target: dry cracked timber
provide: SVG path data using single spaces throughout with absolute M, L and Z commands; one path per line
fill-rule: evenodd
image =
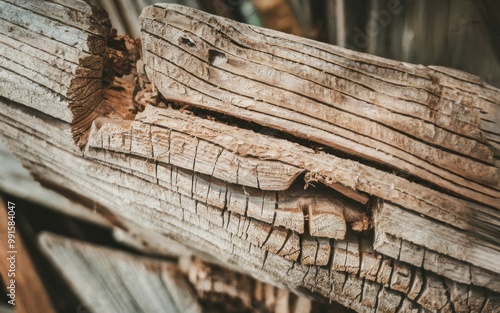
M 142 227 L 145 240 L 153 233 L 175 239 L 206 258 L 274 284 L 327 301 L 334 301 L 360 312 L 498 312 L 500 290 L 498 228 L 500 224 L 498 163 L 500 92 L 468 74 L 439 67 L 425 67 L 388 60 L 234 22 L 175 5 L 148 7 L 143 13 L 141 43 L 126 37 L 109 37 L 109 25 L 102 12 L 78 0 L 62 5 L 57 1 L 48 1 L 53 10 L 48 10 L 38 1 L 28 2 L 11 0 L 2 2 L 1 23 L 12 30 L 1 34 L 1 100 L 2 139 L 32 173 L 47 183 L 68 190 L 103 207 L 123 229 Z M 68 19 L 72 11 L 81 18 Z M 129 107 L 143 112 L 129 113 Z M 143 58 L 137 62 L 139 47 Z M 138 63 L 137 70 L 126 65 Z M 44 31 L 49 24 L 53 32 Z

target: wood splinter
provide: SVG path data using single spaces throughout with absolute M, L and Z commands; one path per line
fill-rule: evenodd
M 112 34 L 106 14 L 81 0 L 72 0 L 62 5 L 60 0 L 0 0 L 0 129 L 0 138 L 35 176 L 83 201 L 105 208 L 111 222 L 123 225 L 130 238 L 136 231 L 149 250 L 136 243 L 134 247 L 144 252 L 165 250 L 164 235 L 184 244 L 188 251 L 262 280 L 327 302 L 331 300 L 358 312 L 425 312 L 429 311 L 494 312 L 498 308 L 500 272 L 494 261 L 499 257 L 500 193 L 499 164 L 500 152 L 500 91 L 465 73 L 440 67 L 407 64 L 231 21 L 178 5 L 156 5 L 146 8 L 141 16 L 141 42 Z M 285 307 L 292 295 L 260 284 L 244 298 L 247 304 L 253 293 L 269 307 Z M 233 292 L 232 286 L 207 276 L 198 282 Z M 60 269 L 75 262 L 55 262 Z M 143 59 L 135 64 L 138 48 Z M 317 187 L 303 190 L 304 182 Z M 88 217 L 97 214 L 88 206 Z M 112 260 L 106 252 L 101 260 Z M 87 283 L 91 276 L 81 276 Z

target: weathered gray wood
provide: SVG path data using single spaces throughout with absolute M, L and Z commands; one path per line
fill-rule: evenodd
M 2 1 L 2 27 L 0 35 L 2 61 L 1 82 L 3 86 L 3 96 L 67 122 L 71 122 L 73 126 L 72 132 L 76 142 L 82 137 L 82 132 L 88 129 L 90 121 L 98 115 L 94 113 L 103 98 L 99 91 L 102 87 L 102 71 L 107 37 L 110 30 L 110 24 L 104 12 L 85 6 L 82 12 L 52 2 L 36 1 Z M 18 88 L 19 84 L 26 87 Z
M 189 288 L 177 288 L 176 285 L 182 286 L 182 279 L 178 282 L 165 285 L 164 281 L 179 280 L 179 277 L 173 276 L 169 268 L 176 265 L 172 263 L 161 262 L 150 259 L 137 257 L 126 253 L 71 240 L 44 232 L 39 239 L 42 250 L 47 256 L 62 273 L 68 284 L 83 302 L 82 308 L 86 307 L 95 312 L 201 312 L 201 309 L 195 297 L 189 293 Z M 175 300 L 184 301 L 180 303 Z
M 71 183 L 78 187 L 80 192 L 88 196 L 96 195 L 102 201 L 108 198 L 106 206 L 117 209 L 112 211 L 131 222 L 139 223 L 151 230 L 167 234 L 178 240 L 189 244 L 192 249 L 203 255 L 209 253 L 211 257 L 246 271 L 275 283 L 281 282 L 295 289 L 303 279 L 295 280 L 296 271 L 291 263 L 284 263 L 280 267 L 280 260 L 295 259 L 299 256 L 300 248 L 299 236 L 294 235 L 278 245 L 276 249 L 276 255 L 270 252 L 267 256 L 260 254 L 260 250 L 256 245 L 259 239 L 257 229 L 253 228 L 252 234 L 246 232 L 250 224 L 240 220 L 239 227 L 235 230 L 236 236 L 210 222 L 203 222 L 203 218 L 199 217 L 195 219 L 196 215 L 185 201 L 190 199 L 186 197 L 178 198 L 179 205 L 184 204 L 181 208 L 171 204 L 174 199 L 165 194 L 166 189 L 162 189 L 163 196 L 153 187 L 152 183 L 135 178 L 130 174 L 123 173 L 108 182 L 102 181 L 100 177 L 102 172 L 106 167 L 83 159 L 64 157 L 65 152 L 52 146 L 47 152 L 39 151 L 35 159 L 26 149 L 31 149 L 19 142 L 12 147 L 25 150 L 22 154 L 36 164 L 36 160 L 50 166 L 48 171 L 38 167 L 32 167 L 33 170 L 55 181 L 59 175 L 64 175 L 64 170 L 60 172 L 61 162 L 57 167 L 48 163 L 50 156 L 55 154 L 60 156 L 65 168 L 69 169 L 75 166 L 75 161 L 80 164 L 75 169 L 81 168 L 73 173 L 75 180 Z M 329 287 L 324 286 L 327 297 L 349 306 L 351 302 L 345 299 L 346 295 L 342 293 L 342 287 L 331 294 Z M 168 197 L 155 208 L 160 208 L 161 212 L 151 206 L 155 199 L 149 195 L 157 197 Z M 93 182 L 94 188 L 84 187 L 89 177 Z M 133 191 L 130 187 L 136 188 L 142 192 Z M 333 275 L 332 280 L 341 278 Z M 205 238 L 211 238 L 217 241 L 209 241 Z M 362 281 L 356 282 L 361 288 Z M 341 272 L 331 271 L 335 273 L 345 275 Z M 340 286 L 345 283 L 339 281 Z M 266 266 L 261 269 L 262 263 Z M 232 218 L 228 221 L 236 221 Z M 121 198 L 126 195 L 126 199 Z M 121 204 L 115 202 L 119 200 Z
M 303 166 L 307 169 L 320 173 L 325 173 L 328 169 L 328 164 L 337 163 L 343 161 L 336 158 L 334 162 L 332 155 L 321 154 L 319 155 L 312 150 L 308 150 L 296 145 L 292 145 L 287 141 L 276 139 L 272 139 L 256 133 L 243 131 L 234 127 L 226 126 L 213 122 L 201 119 L 172 110 L 166 110 L 148 107 L 145 112 L 137 116 L 138 120 L 150 125 L 154 124 L 157 130 L 157 138 L 161 138 L 161 141 L 167 141 L 171 142 L 170 135 L 172 131 L 183 131 L 195 136 L 200 140 L 208 140 L 240 155 L 251 155 L 259 157 L 261 159 L 276 160 L 298 166 Z M 423 211 L 423 206 L 415 206 L 412 202 L 403 200 L 402 195 L 395 190 L 388 186 L 388 190 L 380 188 L 381 195 L 387 195 L 387 190 L 391 196 L 389 199 L 398 203 L 402 203 L 411 208 L 415 207 L 419 212 L 428 214 L 432 217 L 437 218 L 463 228 L 470 228 L 467 214 L 468 210 L 464 208 L 465 202 L 444 195 L 432 190 L 420 186 L 415 184 L 405 184 L 412 189 L 408 191 L 404 194 L 414 194 L 418 192 L 425 192 L 429 198 L 429 194 L 437 195 L 457 203 L 453 210 L 456 212 L 461 210 L 465 216 L 461 217 L 449 212 L 454 215 L 450 221 L 449 216 L 443 216 L 444 211 L 427 210 Z M 241 215 L 245 214 L 264 221 L 270 224 L 274 218 L 275 225 L 281 225 L 302 232 L 302 227 L 297 228 L 289 225 L 300 223 L 300 208 L 303 204 L 297 203 L 294 210 L 297 214 L 296 222 L 292 222 L 288 219 L 282 220 L 279 213 L 282 210 L 277 211 L 276 218 L 273 217 L 274 210 L 271 205 L 269 209 L 262 208 L 261 212 L 270 212 L 267 218 L 261 213 L 256 215 L 253 211 L 246 208 L 255 200 L 250 200 L 247 205 L 247 199 L 253 199 L 241 194 L 245 193 L 255 194 L 249 188 L 247 192 L 244 188 L 239 190 L 231 191 L 231 196 L 229 202 L 233 204 L 228 206 L 229 210 L 239 213 Z M 101 148 L 106 146 L 101 143 L 100 136 L 118 136 L 116 142 L 121 146 L 112 148 L 117 151 L 128 153 L 127 147 L 134 146 L 134 139 L 138 139 L 139 143 L 148 142 L 150 136 L 146 136 L 147 140 L 140 141 L 140 136 L 127 135 L 131 130 L 119 128 L 113 131 L 112 127 L 103 126 L 99 130 L 93 129 L 90 136 L 89 147 Z M 149 171 L 145 165 L 152 164 L 145 161 L 137 161 L 139 167 L 129 168 L 128 163 L 130 161 L 125 161 L 125 170 L 135 169 L 144 173 L 149 172 L 149 176 L 154 180 L 158 179 L 163 180 L 165 176 L 169 180 L 171 176 L 170 171 L 164 172 L 162 163 L 158 163 L 156 167 L 157 173 L 155 173 L 154 165 Z M 178 189 L 188 196 L 193 196 L 197 199 L 203 199 L 203 195 L 196 194 L 200 188 L 205 195 L 207 187 L 199 187 L 203 185 L 200 180 L 196 180 L 196 191 L 193 191 L 193 178 L 188 177 L 188 180 L 183 183 L 177 179 Z M 317 214 L 311 211 L 309 221 L 310 234 L 330 237 L 335 238 L 343 238 L 343 228 L 339 228 L 340 233 L 335 234 L 333 225 L 337 224 L 341 226 L 343 223 L 341 218 L 336 224 L 335 219 L 335 214 L 328 213 L 324 216 L 329 216 L 334 219 L 326 225 L 330 225 L 329 234 L 325 234 L 316 233 L 312 230 L 316 229 L 312 223 L 316 219 L 310 218 Z M 203 167 L 198 165 L 198 156 L 204 156 L 203 150 L 199 146 L 195 149 L 190 149 L 196 151 L 196 155 L 190 152 L 190 160 L 187 165 L 180 163 L 184 168 L 193 168 L 197 170 L 203 171 Z M 424 239 L 422 236 L 420 244 L 425 241 L 425 245 L 431 249 L 435 249 L 436 245 L 444 248 L 449 246 L 440 244 L 437 240 Z M 421 219 L 423 224 L 415 223 L 414 229 L 425 232 L 432 224 L 431 220 Z M 492 270 L 492 266 L 486 258 L 471 262 L 472 263 Z M 497 249 L 486 248 L 488 245 L 482 241 L 474 239 L 480 244 L 474 247 L 477 249 L 484 246 L 492 256 L 497 254 Z M 162 149 L 169 152 L 161 155 L 160 161 L 171 163 L 170 155 L 173 153 L 164 146 Z M 380 175 L 380 181 L 389 179 L 386 176 L 391 175 L 384 172 L 375 172 L 372 168 L 364 167 L 376 175 Z M 360 211 L 351 204 L 344 209 L 344 220 L 347 220 L 345 214 L 349 211 Z M 153 148 L 148 144 L 138 151 L 151 151 L 156 149 L 152 143 Z M 210 173 L 217 177 L 215 167 L 211 166 L 205 173 Z M 447 241 L 447 228 L 443 226 L 439 226 L 443 229 L 443 240 Z M 122 138 L 124 136 L 133 138 L 131 146 L 127 140 Z M 366 182 L 367 186 L 373 187 L 374 180 Z M 419 205 L 426 205 L 429 201 L 420 201 Z M 466 239 L 461 244 L 468 244 L 471 239 Z M 117 164 L 117 162 L 109 159 L 110 165 Z M 233 202 L 238 194 L 241 201 Z M 403 180 L 393 176 L 391 181 Z M 88 150 L 87 156 L 97 157 L 95 154 L 90 154 Z M 222 208 L 225 201 L 221 201 L 218 206 Z M 380 231 L 384 231 L 382 226 L 376 224 Z M 452 252 L 447 252 L 456 258 L 460 258 Z M 352 161 L 347 161 L 346 165 L 352 165 Z M 241 133 L 241 136 L 227 135 Z M 218 176 L 220 178 L 228 180 L 225 176 Z M 442 202 L 440 208 L 448 204 Z M 256 202 L 264 204 L 263 199 Z M 397 224 L 398 216 L 396 213 L 395 221 Z M 478 253 L 471 257 L 480 257 Z M 220 159 L 213 157 L 212 159 L 208 158 L 207 160 Z M 411 236 L 409 232 L 403 236 Z M 325 221 L 321 216 L 318 220 Z M 162 133 L 161 128 L 167 129 Z M 351 176 L 345 175 L 346 180 Z M 163 174 L 159 175 L 159 168 Z M 281 207 L 280 200 L 277 207 Z M 338 175 L 338 172 L 329 172 Z M 280 147 L 278 151 L 275 147 Z M 202 163 L 206 162 L 202 158 Z M 432 196 L 434 201 L 436 196 Z M 265 142 L 269 142 L 268 144 L 264 145 Z M 387 184 L 386 180 L 382 183 Z M 104 123 L 103 120 L 98 123 Z M 126 156 L 124 160 L 129 159 Z M 364 165 L 358 165 L 358 168 Z M 425 224 L 427 226 L 420 228 Z M 125 150 L 120 147 L 124 146 Z M 288 208 L 287 212 L 291 212 Z M 410 219 L 406 222 L 410 223 Z
M 412 243 L 388 233 L 384 233 L 378 230 L 375 236 L 374 248 L 378 252 L 411 265 L 423 268 L 437 274 L 451 279 L 457 282 L 479 286 L 483 286 L 500 293 L 500 275 L 494 271 L 486 270 L 466 262 L 459 260 Z
M 109 220 L 99 214 L 89 214 L 89 208 L 78 202 L 67 198 L 60 194 L 42 186 L 39 182 L 35 181 L 28 171 L 20 164 L 18 159 L 1 143 L 0 144 L 0 190 L 5 193 L 21 198 L 27 198 L 34 202 L 63 214 L 76 217 L 109 229 L 112 226 Z M 31 120 L 26 116 L 28 124 Z M 94 207 L 97 210 L 101 208 Z
M 152 81 L 166 97 L 181 101 L 187 101 L 203 107 L 259 122 L 295 135 L 319 142 L 359 156 L 402 169 L 439 185 L 469 193 L 466 189 L 453 187 L 443 179 L 437 179 L 434 173 L 453 182 L 492 196 L 490 200 L 478 194 L 472 197 L 496 206 L 492 198 L 498 198 L 498 191 L 469 183 L 477 181 L 498 189 L 498 167 L 475 162 L 458 154 L 485 153 L 485 157 L 475 156 L 492 165 L 494 152 L 480 142 L 479 127 L 480 109 L 469 107 L 471 103 L 465 101 L 450 107 L 463 108 L 464 112 L 446 116 L 446 121 L 457 119 L 458 124 L 463 120 L 470 126 L 475 125 L 476 139 L 467 139 L 463 136 L 474 136 L 470 130 L 452 128 L 453 135 L 446 135 L 445 125 L 440 125 L 436 118 L 415 115 L 413 120 L 402 122 L 407 116 L 433 108 L 444 114 L 444 108 L 451 99 L 441 98 L 432 100 L 428 90 L 390 86 L 411 99 L 402 104 L 397 104 L 398 98 L 385 94 L 389 88 L 382 89 L 379 81 L 373 81 L 368 87 L 376 88 L 378 92 L 355 90 L 359 85 L 339 83 L 340 75 L 351 70 L 343 68 L 336 71 L 324 69 L 333 63 L 315 58 L 341 58 L 338 54 L 346 57 L 345 63 L 351 57 L 348 53 L 285 35 L 276 36 L 272 31 L 262 30 L 249 26 L 242 27 L 230 21 L 205 16 L 181 7 L 169 6 L 169 10 L 152 7 L 146 9 L 142 17 L 145 63 L 158 65 L 154 68 L 146 67 Z M 444 75 L 439 72 L 392 62 L 391 66 L 405 72 L 413 71 L 427 78 L 428 84 Z M 365 62 L 373 64 L 369 75 L 381 75 L 383 68 L 378 74 L 375 66 L 382 66 L 384 61 L 370 57 L 365 57 L 360 54 L 357 58 L 365 58 Z M 489 102 L 481 101 L 482 110 L 494 116 L 498 111 L 498 107 Z M 217 64 L 210 64 L 210 50 L 224 54 L 224 60 Z M 457 151 L 453 153 L 427 146 L 426 141 Z M 454 101 L 460 97 L 472 100 L 472 95 L 464 90 L 464 94 L 450 97 Z M 371 119 L 358 119 L 359 112 L 370 112 Z M 391 116 L 412 105 L 416 106 L 411 112 Z M 233 92 L 235 85 L 241 86 L 241 91 Z M 498 101 L 498 94 L 492 94 L 492 101 Z M 390 109 L 376 106 L 394 104 Z M 420 173 L 416 166 L 426 170 L 425 175 Z M 190 45 L 182 44 L 182 37 L 189 41 Z M 321 85 L 325 80 L 335 83 L 328 85 Z M 401 130 L 395 133 L 386 126 Z M 469 178 L 466 182 L 455 174 Z M 305 54 L 311 56 L 310 60 L 304 61 Z M 426 97 L 416 98 L 421 91 Z M 413 140 L 403 134 L 422 139 Z M 259 43 L 267 38 L 265 46 Z M 321 65 L 313 66 L 316 59 Z M 365 140 L 378 140 L 377 144 Z M 415 156 L 429 161 L 416 160 Z M 473 114 L 463 113 L 478 110 Z M 386 155 L 392 155 L 390 162 Z M 428 97 L 428 102 L 420 103 Z M 451 138 L 463 134 L 461 138 Z M 350 143 L 342 138 L 350 138 Z M 168 22 L 169 27 L 161 26 Z M 343 111 L 337 111 L 333 106 Z
M 485 242 L 479 241 L 471 235 L 463 232 L 456 231 L 445 226 L 436 224 L 431 221 L 388 203 L 380 203 L 378 207 L 374 212 L 374 222 L 376 225 L 376 232 L 388 233 L 394 236 L 428 248 L 438 252 L 497 273 L 500 273 L 500 270 L 496 264 L 491 262 L 491 260 L 500 260 L 500 251 L 497 247 Z M 379 245 L 375 241 L 375 249 Z M 399 249 L 400 244 L 397 244 L 397 249 Z M 432 228 L 432 232 L 428 231 Z
M 498 90 L 486 86 L 474 77 L 448 69 L 403 64 L 261 29 L 241 25 L 177 6 L 147 8 L 143 17 L 143 61 L 122 77 L 105 77 L 112 82 L 105 88 L 100 75 L 121 63 L 135 63 L 136 40 L 120 39 L 127 51 L 100 50 L 87 52 L 108 36 L 92 26 L 102 15 L 82 2 L 75 0 L 53 15 L 39 1 L 2 1 L 9 11 L 33 15 L 33 26 L 24 15 L 0 16 L 0 30 L 11 27 L 14 32 L 0 32 L 2 42 L 0 76 L 4 78 L 0 91 L 0 137 L 34 175 L 51 184 L 63 187 L 111 212 L 116 237 L 139 250 L 166 256 L 172 254 L 166 245 L 171 238 L 186 246 L 190 252 L 289 290 L 336 302 L 360 312 L 435 311 L 461 307 L 475 312 L 494 307 L 498 291 L 498 270 L 490 262 L 498 257 L 498 245 L 481 234 L 483 224 L 471 223 L 471 216 L 493 227 L 499 226 L 497 149 L 491 139 L 498 134 Z M 293 136 L 284 139 L 248 130 L 241 118 L 321 144 L 319 149 L 312 149 Z M 259 297 L 271 307 L 286 311 L 290 294 L 263 286 Z M 97 80 L 87 88 L 74 89 L 80 76 Z M 63 23 L 73 9 L 83 20 Z M 226 119 L 212 118 L 210 110 L 239 118 Z M 164 99 L 155 97 L 156 89 L 169 101 L 182 102 L 165 107 Z M 142 113 L 128 112 L 133 104 L 146 107 Z M 248 302 L 253 294 L 242 292 L 236 296 Z M 42 32 L 44 25 L 55 26 L 51 33 Z M 72 42 L 82 49 L 62 49 Z M 149 97 L 141 101 L 135 87 Z M 141 63 L 145 66 L 148 77 L 141 77 Z M 80 149 L 71 137 L 78 133 Z M 320 150 L 327 145 L 348 154 L 328 149 Z M 383 203 L 373 213 L 374 203 Z M 51 8 L 62 1 L 51 1 Z M 78 111 L 66 109 L 74 104 Z
M 192 117 L 190 123 L 175 127 L 174 116 L 177 121 L 190 116 L 177 115 L 176 111 L 154 111 L 153 107 L 148 107 L 138 120 L 147 123 L 131 122 L 116 122 L 112 120 L 98 119 L 91 130 L 86 151 L 87 156 L 107 163 L 111 166 L 118 164 L 118 159 L 105 151 L 121 152 L 124 162 L 119 168 L 129 172 L 140 172 L 153 181 L 163 181 L 183 194 L 242 215 L 247 215 L 265 222 L 283 226 L 302 233 L 304 229 L 304 214 L 308 215 L 309 234 L 313 236 L 336 238 L 343 238 L 346 230 L 346 221 L 351 222 L 359 221 L 365 224 L 360 230 L 366 230 L 368 221 L 361 208 L 353 204 L 316 192 L 292 191 L 273 193 L 256 190 L 253 188 L 276 190 L 288 188 L 302 170 L 290 164 L 283 162 L 264 161 L 265 156 L 261 154 L 256 155 L 245 139 L 241 139 L 233 144 L 227 143 L 222 137 L 231 134 L 231 139 L 251 138 L 244 133 L 241 137 L 236 136 L 239 130 L 234 127 L 224 133 L 221 131 L 208 138 L 208 129 L 195 130 L 199 124 L 198 119 Z M 217 187 L 220 201 L 211 202 L 209 196 L 212 187 Z M 244 187 L 240 187 L 210 179 L 196 173 L 208 175 Z M 154 162 L 133 158 L 134 154 L 144 158 L 154 159 Z M 186 170 L 177 171 L 172 175 L 172 165 Z M 206 137 L 200 138 L 191 136 L 198 133 L 204 133 Z M 267 149 L 261 152 L 272 156 L 272 149 Z M 245 164 L 254 170 L 243 171 Z M 157 156 L 152 151 L 162 151 Z M 162 118 L 164 114 L 172 119 Z M 194 170 L 195 174 L 186 174 Z M 185 175 L 181 181 L 179 175 Z M 155 129 L 155 136 L 150 129 Z M 181 129 L 188 134 L 180 133 Z M 263 141 L 268 138 L 261 136 Z M 213 127 L 220 126 L 214 123 Z M 248 155 L 252 158 L 243 158 Z
M 395 175 L 349 160 L 336 157 L 330 154 L 317 153 L 312 150 L 285 140 L 278 139 L 189 115 L 172 110 L 166 110 L 152 107 L 148 107 L 145 112 L 138 115 L 137 119 L 141 122 L 170 130 L 182 131 L 201 140 L 210 141 L 240 155 L 250 155 L 256 158 L 276 161 L 305 169 L 324 177 L 326 181 L 341 181 L 349 184 L 348 186 L 389 200 L 408 208 L 463 229 L 472 228 L 469 221 L 469 217 L 473 212 L 479 216 L 499 216 L 498 211 L 476 205 L 408 181 Z M 361 177 L 353 183 L 352 177 Z M 162 138 L 169 138 L 165 131 Z M 162 154 L 166 159 L 170 154 Z M 239 136 L 231 135 L 238 133 L 242 134 Z M 94 145 L 92 140 L 89 145 Z M 370 179 L 361 179 L 365 177 Z

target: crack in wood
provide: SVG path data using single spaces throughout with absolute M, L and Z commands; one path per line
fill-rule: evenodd
M 142 16 L 144 55 L 131 74 L 119 77 L 138 57 L 138 41 L 111 36 L 105 17 L 87 11 L 90 20 L 67 20 L 65 13 L 73 11 L 69 6 L 53 12 L 36 2 L 0 0 L 11 14 L 0 16 L 0 36 L 0 53 L 7 61 L 0 69 L 0 77 L 7 79 L 0 97 L 2 129 L 1 136 L 35 175 L 55 185 L 71 185 L 76 192 L 107 208 L 125 225 L 136 224 L 186 243 L 193 251 L 261 278 L 304 293 L 318 295 L 361 312 L 452 311 L 490 312 L 498 306 L 498 272 L 484 260 L 496 259 L 496 243 L 479 234 L 487 226 L 469 221 L 471 216 L 496 226 L 498 218 L 498 137 L 498 91 L 481 83 L 477 78 L 448 69 L 412 65 L 359 54 L 318 43 L 231 22 L 177 6 L 147 8 Z M 211 116 L 190 116 L 162 97 L 238 117 L 229 125 Z M 245 130 L 244 120 L 294 134 L 284 139 Z M 300 174 L 311 175 L 324 186 L 301 191 Z M 338 151 L 306 148 L 300 137 Z M 128 112 L 128 106 L 133 100 L 145 105 L 143 113 Z M 147 101 L 134 92 L 138 84 L 153 96 Z M 373 225 L 374 232 L 352 233 L 369 227 L 353 226 L 355 222 Z M 372 210 L 369 196 L 379 201 L 369 221 L 365 208 Z M 85 149 L 80 152 L 71 140 L 71 130 Z M 168 20 L 172 27 L 153 29 Z M 431 230 L 434 237 L 423 239 L 421 234 Z M 344 230 L 330 228 L 338 221 Z M 43 33 L 43 23 L 54 27 Z M 179 21 L 197 21 L 189 26 Z M 156 87 L 162 94 L 155 98 Z M 283 304 L 288 294 L 281 294 Z M 213 42 L 214 34 L 222 36 Z

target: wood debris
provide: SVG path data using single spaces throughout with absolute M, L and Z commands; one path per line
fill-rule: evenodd
M 289 291 L 336 303 L 359 312 L 446 312 L 450 311 L 491 312 L 498 309 L 500 270 L 495 261 L 500 259 L 500 174 L 500 91 L 467 74 L 450 69 L 402 63 L 224 19 L 178 5 L 161 4 L 147 7 L 141 16 L 141 41 L 113 35 L 105 13 L 77 0 L 63 6 L 56 2 L 1 0 L 0 56 L 3 62 L 0 68 L 0 137 L 34 175 L 55 186 L 63 186 L 83 199 L 90 199 L 113 215 L 117 238 L 143 251 L 171 253 L 161 236 L 168 236 L 199 256 L 260 279 L 261 283 L 195 262 L 188 274 L 200 298 L 223 294 L 251 311 L 257 303 L 270 312 L 310 312 L 314 303 Z M 91 307 L 94 287 L 83 273 L 99 272 L 112 291 L 113 254 L 48 235 L 40 239 L 45 251 L 64 272 L 79 262 L 84 270 L 72 286 Z M 172 296 L 151 301 L 109 294 L 117 311 L 124 312 L 133 307 L 169 306 L 197 311 L 197 305 L 179 302 L 182 297 L 169 289 L 175 276 L 170 268 L 129 257 L 122 263 L 151 278 L 147 285 L 152 295 L 158 295 L 160 281 Z M 90 253 L 82 257 L 74 253 L 77 249 Z M 141 292 L 123 282 L 131 292 Z M 104 263 L 92 263 L 92 256 Z M 279 290 L 264 281 L 285 288 Z

